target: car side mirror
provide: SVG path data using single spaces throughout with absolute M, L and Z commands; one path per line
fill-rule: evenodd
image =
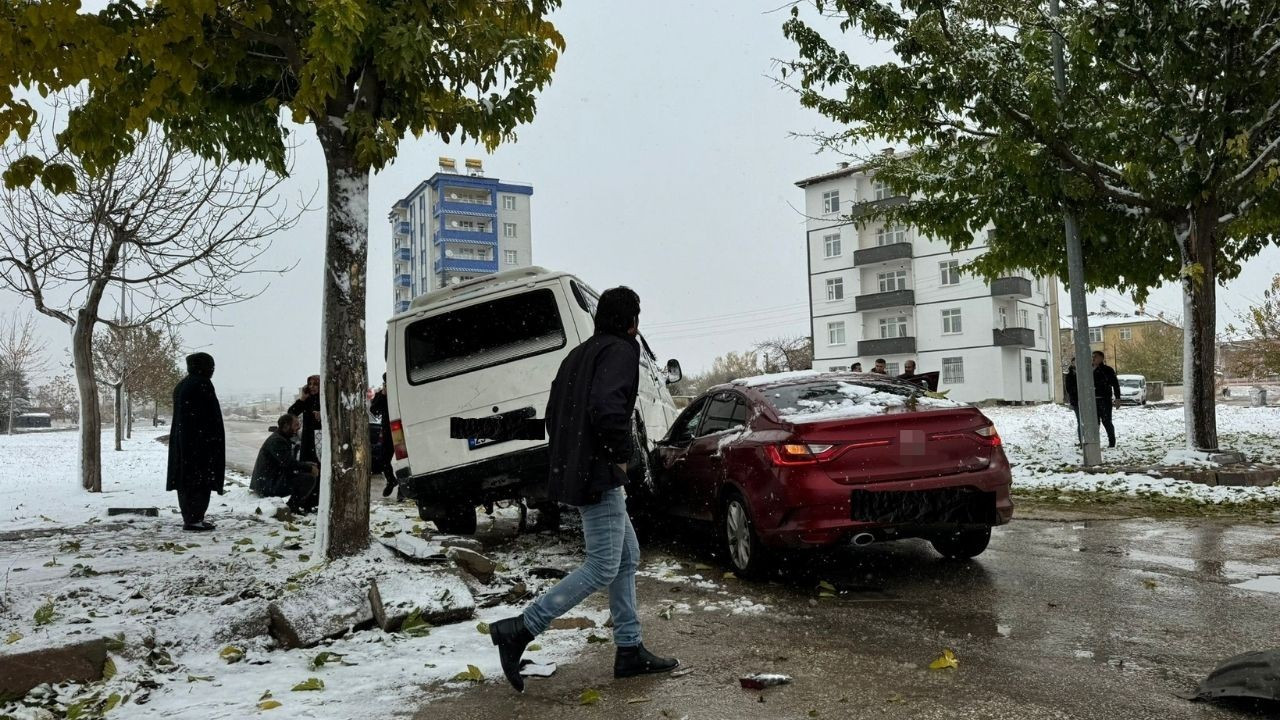
M 268 429 L 269 432 L 276 432 L 279 428 L 275 425 L 271 425 Z
M 666 384 L 674 384 L 680 382 L 683 378 L 682 370 L 679 362 L 675 359 L 670 359 L 666 365 Z

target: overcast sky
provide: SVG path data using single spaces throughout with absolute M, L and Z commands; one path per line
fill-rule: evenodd
M 780 29 L 786 17 L 776 0 L 719 0 L 696 3 L 592 1 L 567 3 L 553 18 L 568 43 L 550 87 L 540 97 L 537 118 L 519 131 L 519 140 L 488 155 L 479 148 L 427 138 L 405 141 L 396 162 L 373 178 L 370 202 L 369 300 L 367 318 L 371 377 L 382 374 L 383 330 L 391 309 L 391 233 L 385 216 L 392 205 L 435 171 L 437 156 L 482 157 L 487 175 L 532 184 L 533 259 L 536 264 L 571 271 L 598 289 L 627 283 L 642 297 L 641 327 L 660 359 L 679 358 L 688 374 L 706 368 L 716 356 L 773 336 L 808 334 L 805 240 L 796 180 L 834 168 L 840 157 L 816 154 L 812 141 L 792 135 L 828 126 L 772 81 L 773 59 L 795 55 Z M 298 265 L 287 275 L 274 278 L 259 298 L 216 314 L 217 329 L 189 325 L 181 331 L 187 349 L 211 352 L 219 363 L 215 383 L 222 393 L 293 391 L 320 365 L 321 275 L 324 235 L 323 196 L 316 198 L 318 209 L 277 239 L 264 264 L 272 266 Z M 1272 274 L 1280 271 L 1280 251 L 1273 247 L 1249 265 L 1243 276 L 1220 295 L 1223 324 L 1260 297 Z M 321 151 L 308 126 L 302 129 L 290 190 L 309 194 L 323 185 L 324 169 Z M 68 332 L 47 318 L 40 325 L 51 341 L 52 361 L 69 364 Z M 1180 316 L 1181 297 L 1176 287 L 1156 291 L 1147 307 Z M 845 47 L 855 59 L 865 61 L 879 54 L 851 35 Z M 1130 312 L 1133 304 L 1116 293 L 1104 296 L 1111 308 Z

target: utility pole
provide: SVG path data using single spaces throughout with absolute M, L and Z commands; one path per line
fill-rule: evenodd
M 1068 262 L 1068 275 L 1074 347 L 1077 369 L 1076 376 L 1079 418 L 1081 426 L 1082 465 L 1087 466 L 1099 465 L 1101 461 L 1098 420 L 1088 333 L 1088 317 L 1084 278 L 1084 262 L 1075 216 L 1065 207 L 1063 213 Z M 1059 98 L 1059 108 L 1066 100 L 1065 64 L 1062 36 L 1055 25 L 1060 13 L 1059 0 L 1049 0 L 1051 16 L 1055 22 L 1051 38 L 1055 80 Z

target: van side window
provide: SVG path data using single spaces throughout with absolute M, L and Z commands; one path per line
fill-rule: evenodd
M 566 345 L 566 337 L 554 292 L 550 289 L 537 289 L 529 292 L 503 297 L 450 311 L 413 322 L 405 330 L 405 362 L 409 383 L 416 385 L 439 380 L 560 349 Z

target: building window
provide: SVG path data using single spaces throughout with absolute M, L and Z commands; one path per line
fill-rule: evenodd
M 998 316 L 997 321 L 999 329 L 1007 329 L 1007 309 L 1003 306 L 997 306 Z
M 1030 328 L 1029 317 L 1029 312 L 1025 309 L 1019 310 L 1019 315 L 1021 323 L 1018 327 L 1025 328 Z
M 876 236 L 877 245 L 882 246 L 899 243 L 907 242 L 906 227 L 898 225 L 890 225 L 876 229 Z
M 1038 321 L 1038 328 L 1037 337 L 1042 339 L 1045 337 L 1046 325 L 1045 317 L 1042 313 L 1037 315 Z
M 960 264 L 958 260 L 951 260 L 939 263 L 941 280 L 940 284 L 944 286 L 955 285 L 959 284 L 960 280 Z
M 1121 328 L 1119 331 L 1119 339 L 1127 341 L 1132 339 L 1132 328 Z
M 1047 384 L 1049 381 L 1049 363 L 1047 359 L 1041 359 L 1040 363 L 1041 367 L 1041 378 L 1042 384 Z
M 879 288 L 879 292 L 889 292 L 907 289 L 907 274 L 906 270 L 899 270 L 877 274 Z
M 828 301 L 837 301 L 844 299 L 843 286 L 843 278 L 837 277 L 826 279 L 826 296 Z
M 824 246 L 824 258 L 834 258 L 840 256 L 842 251 L 841 244 L 841 238 L 839 234 L 831 234 L 823 236 Z
M 509 249 L 504 251 L 504 262 L 508 265 L 514 265 L 518 264 L 518 251 Z
M 516 210 L 516 198 L 514 195 L 504 194 L 502 197 L 502 205 L 504 210 Z
M 833 214 L 838 212 L 840 200 L 838 190 L 825 191 L 822 196 L 823 204 L 823 210 L 824 214 Z
M 516 229 L 516 223 L 503 223 L 503 234 L 504 238 L 517 238 Z
M 880 181 L 875 181 L 873 184 L 873 196 L 875 201 L 883 200 L 892 196 L 892 192 L 884 182 Z
M 1037 293 L 1042 294 L 1044 293 L 1043 278 L 1040 276 L 1035 276 L 1035 289 Z
M 895 316 L 897 317 L 881 318 L 879 324 L 880 338 L 885 339 L 907 337 L 907 318 L 904 316 Z
M 1090 343 L 1102 343 L 1102 328 L 1092 327 L 1088 329 L 1088 338 Z
M 963 357 L 944 357 L 941 362 L 942 364 L 942 382 L 948 384 L 959 384 L 964 382 Z
M 1025 357 L 1024 360 L 1026 382 L 1033 382 L 1033 365 L 1031 357 Z
M 829 345 L 835 346 L 844 345 L 846 341 L 845 326 L 844 320 L 827 323 Z
M 961 310 L 957 307 L 952 309 L 945 309 L 941 311 L 942 319 L 942 330 L 943 334 L 958 334 L 962 332 L 961 315 Z
M 886 362 L 886 374 L 892 377 L 900 374 L 900 367 L 898 362 Z
M 848 370 L 848 367 L 844 366 L 829 366 L 829 372 L 844 372 Z

